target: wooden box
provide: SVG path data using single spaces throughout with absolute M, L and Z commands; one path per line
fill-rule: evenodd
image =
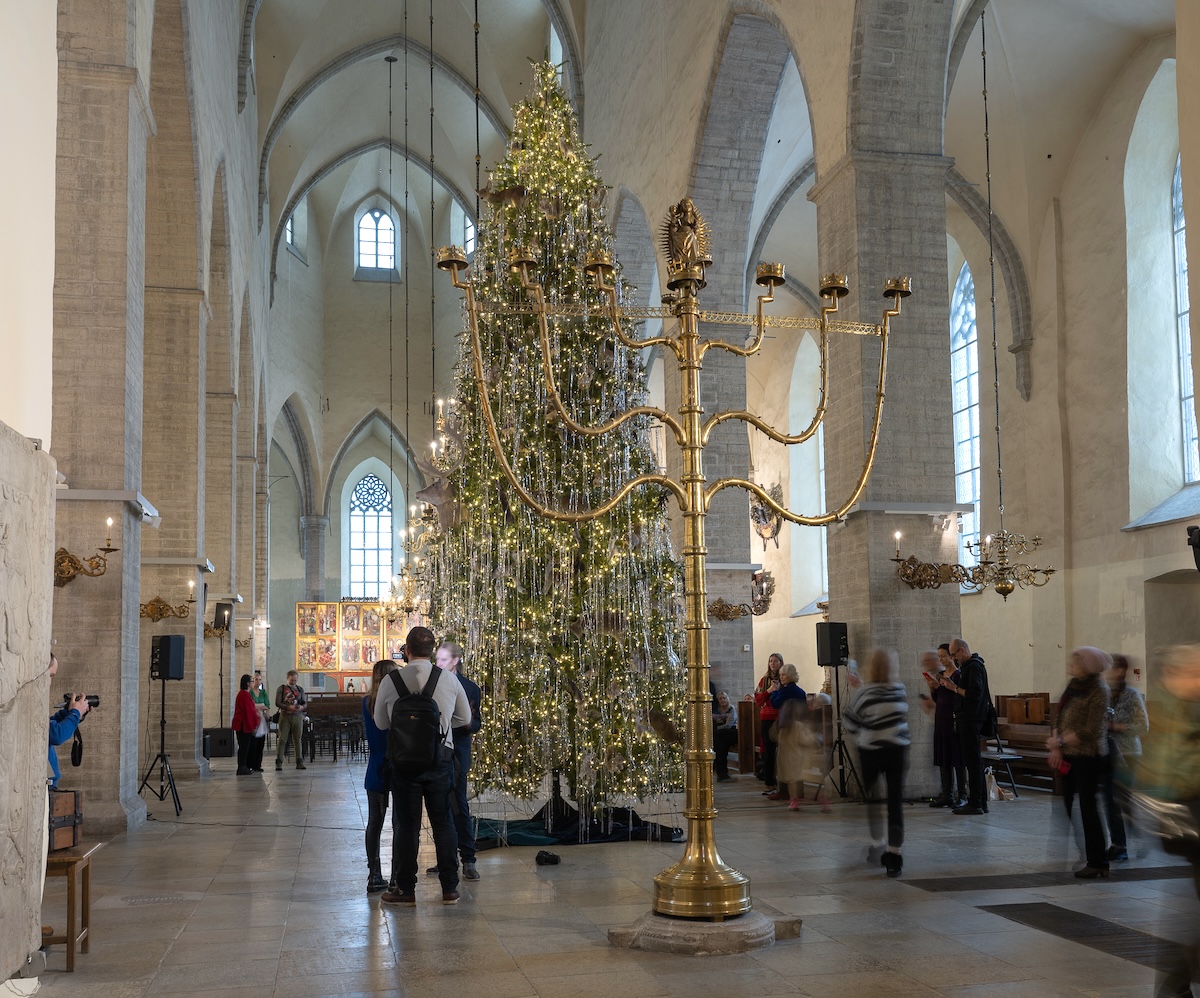
M 1046 718 L 1046 705 L 1044 700 L 1040 697 L 1036 697 L 1025 700 L 1026 706 L 1028 723 L 1040 724 L 1045 722 Z
M 48 830 L 50 851 L 70 848 L 80 844 L 82 840 L 82 791 L 59 790 L 51 788 L 49 794 L 49 815 Z
M 1006 710 L 1006 721 L 1010 724 L 1021 724 L 1026 723 L 1028 718 L 1027 709 L 1027 701 L 1018 697 L 1011 697 L 1006 700 L 1005 706 Z

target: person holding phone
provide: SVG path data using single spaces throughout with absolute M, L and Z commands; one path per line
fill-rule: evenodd
M 961 684 L 962 678 L 949 653 L 949 643 L 942 643 L 936 652 L 924 652 L 921 657 L 923 677 L 930 691 L 921 698 L 931 706 L 934 717 L 933 762 L 940 769 L 941 793 L 930 801 L 930 808 L 960 807 L 965 805 L 968 797 L 966 772 L 959 739 L 955 731 L 954 721 L 955 693 L 942 682 L 947 679 L 952 687 Z
M 1071 678 L 1061 697 L 1053 731 L 1046 741 L 1049 766 L 1060 773 L 1062 780 L 1062 797 L 1069 820 L 1072 814 L 1074 799 L 1078 794 L 1085 844 L 1086 866 L 1075 872 L 1075 878 L 1090 879 L 1108 877 L 1109 859 L 1106 853 L 1104 828 L 1099 813 L 1097 794 L 1108 767 L 1108 726 L 1110 690 L 1100 675 L 1112 667 L 1112 658 L 1099 648 L 1083 646 L 1072 651 L 1067 662 L 1067 673 Z

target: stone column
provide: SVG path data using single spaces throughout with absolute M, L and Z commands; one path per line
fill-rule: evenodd
M 64 0 L 59 5 L 59 68 L 55 288 L 53 454 L 71 490 L 117 491 L 140 488 L 142 439 L 143 311 L 146 142 L 153 125 L 142 79 L 127 63 L 133 19 L 111 18 L 101 5 Z M 103 704 L 82 726 L 87 750 L 82 768 L 70 771 L 65 784 L 84 791 L 91 834 L 125 831 L 144 822 L 145 806 L 137 794 L 140 720 L 139 577 L 142 527 L 130 504 L 119 501 L 60 501 L 58 505 L 56 543 L 85 556 L 103 542 L 105 517 L 113 516 L 112 544 L 121 549 L 110 557 L 103 578 L 79 578 L 55 593 L 55 633 L 61 668 L 51 697 L 76 689 L 100 695 Z
M 182 605 L 189 594 L 188 581 L 194 583 L 195 599 L 189 618 L 142 619 L 139 659 L 142 695 L 149 700 L 149 744 L 143 746 L 143 758 L 159 751 L 163 688 L 149 677 L 149 663 L 154 636 L 179 633 L 185 637 L 184 679 L 166 682 L 166 747 L 176 779 L 189 779 L 208 770 L 202 755 L 202 711 L 205 670 L 203 631 L 205 608 L 202 598 L 206 577 L 197 568 L 208 556 L 202 545 L 201 496 L 205 494 L 204 441 L 206 422 L 202 393 L 204 337 L 208 310 L 200 289 L 146 287 L 146 325 L 155 332 L 146 342 L 143 465 L 144 490 L 163 517 L 160 529 L 145 532 L 142 556 L 141 599 L 144 604 L 157 596 L 174 606 Z
M 239 421 L 239 452 L 237 457 L 236 507 L 237 578 L 236 591 L 242 594 L 245 601 L 234 614 L 237 618 L 234 636 L 237 640 L 251 642 L 238 650 L 238 675 L 231 678 L 235 697 L 241 673 L 252 673 L 257 656 L 257 648 L 264 636 L 252 625 L 257 612 L 256 580 L 256 494 L 258 468 L 253 450 L 253 423 L 251 419 L 252 410 L 247 402 L 245 419 Z M 245 425 L 248 421 L 250 427 L 248 441 Z
M 822 177 L 810 196 L 817 206 L 822 271 L 847 273 L 852 293 L 842 301 L 840 317 L 878 323 L 882 312 L 884 280 L 899 273 L 912 276 L 914 292 L 895 324 L 889 346 L 888 388 L 877 456 L 862 502 L 876 505 L 876 511 L 853 513 L 844 525 L 829 528 L 830 619 L 848 623 L 850 654 L 861 661 L 875 645 L 895 649 L 900 654 L 902 677 L 911 695 L 914 761 L 929 759 L 932 727 L 915 707 L 916 693 L 923 688 L 917 655 L 959 634 L 959 594 L 956 587 L 914 592 L 899 582 L 894 561 L 896 531 L 902 532 L 905 550 L 929 561 L 957 560 L 952 536 L 935 529 L 929 515 L 889 515 L 881 510 L 886 503 L 922 503 L 945 508 L 954 501 L 953 446 L 950 398 L 948 304 L 944 180 L 948 162 L 940 156 L 859 152 L 848 157 Z M 864 462 L 875 399 L 879 344 L 873 337 L 831 336 L 830 363 L 830 407 L 825 423 L 826 501 L 832 509 L 850 493 Z M 912 765 L 909 777 L 910 790 L 933 791 L 937 772 L 927 765 Z
M 205 488 L 203 495 L 204 547 L 215 569 L 209 580 L 210 595 L 225 596 L 236 594 L 238 581 L 235 538 L 236 508 L 236 427 L 239 405 L 233 391 L 206 391 Z M 207 667 L 203 698 L 203 727 L 227 727 L 231 716 L 234 685 L 233 674 L 236 670 L 235 618 L 221 648 L 219 637 L 209 638 L 205 643 Z M 209 598 L 208 617 L 212 617 L 215 600 Z M 234 604 L 234 615 L 240 607 Z
M 256 526 L 254 567 L 255 575 L 255 615 L 264 623 L 269 622 L 269 601 L 268 597 L 270 548 L 269 544 L 270 518 L 269 493 L 267 487 L 267 466 L 265 461 L 259 464 L 262 472 L 256 487 L 254 513 Z M 253 668 L 262 671 L 265 680 L 270 680 L 267 676 L 267 653 L 270 636 L 270 629 L 260 628 L 261 634 L 257 635 L 253 649 Z
M 301 517 L 301 528 L 304 544 L 306 599 L 310 601 L 325 600 L 325 547 L 329 518 L 325 516 L 308 515 Z

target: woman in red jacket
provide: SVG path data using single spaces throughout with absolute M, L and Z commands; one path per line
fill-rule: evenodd
M 238 745 L 238 764 L 237 775 L 248 775 L 253 772 L 248 763 L 249 754 L 256 740 L 256 731 L 259 723 L 260 713 L 250 692 L 251 678 L 250 674 L 243 674 L 240 680 L 240 690 L 235 700 L 231 726 L 236 734 Z
M 754 696 L 755 702 L 760 708 L 760 713 L 763 759 L 762 778 L 766 784 L 765 796 L 777 793 L 775 766 L 777 745 L 771 737 L 771 729 L 778 718 L 779 710 L 771 704 L 771 694 L 780 689 L 781 685 L 779 672 L 784 663 L 780 653 L 773 653 L 769 656 L 767 672 L 757 684 Z

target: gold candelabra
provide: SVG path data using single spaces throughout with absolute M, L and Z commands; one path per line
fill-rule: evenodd
M 897 553 L 893 561 L 898 564 L 898 576 L 912 589 L 935 589 L 944 584 L 956 584 L 966 591 L 981 591 L 991 588 L 1005 599 L 1018 588 L 1039 588 L 1047 584 L 1056 570 L 1052 567 L 1042 568 L 1012 561 L 1012 557 L 1030 553 L 1041 545 L 1042 539 L 1039 535 L 1030 539 L 1002 528 L 995 535 L 988 534 L 978 543 L 967 542 L 966 548 L 979 559 L 977 565 L 969 566 L 958 564 L 920 562 L 916 556 L 901 557 L 899 545 L 900 535 L 896 535 Z
M 585 306 L 548 306 L 534 270 L 537 251 L 518 245 L 509 254 L 510 271 L 528 300 L 515 306 L 476 299 L 465 252 L 456 246 L 438 250 L 438 267 L 450 273 L 454 286 L 465 293 L 474 376 L 488 439 L 506 481 L 523 502 L 546 519 L 579 523 L 605 515 L 636 488 L 655 485 L 675 496 L 685 520 L 684 548 L 687 657 L 685 816 L 689 824 L 683 859 L 655 876 L 654 910 L 659 914 L 718 921 L 750 911 L 749 878 L 720 860 L 715 840 L 706 581 L 705 516 L 715 495 L 729 487 L 744 488 L 777 514 L 797 524 L 824 525 L 844 516 L 863 491 L 874 461 L 881 422 L 890 320 L 901 313 L 901 300 L 910 294 L 909 278 L 889 279 L 883 295 L 891 301 L 880 325 L 833 320 L 840 298 L 848 292 L 845 276 L 831 275 L 822 281 L 821 296 L 826 302 L 817 319 L 764 317 L 763 309 L 785 277 L 782 264 L 759 264 L 755 281 L 764 289 L 754 315 L 704 312 L 698 307 L 697 292 L 705 286 L 705 270 L 710 264 L 708 226 L 688 197 L 670 209 L 663 231 L 668 257 L 668 296 L 662 308 L 621 308 L 618 304 L 615 267 L 608 253 L 595 253 L 584 264 L 588 277 L 605 298 L 604 313 L 615 339 L 633 351 L 658 345 L 674 353 L 682 378 L 679 418 L 655 406 L 632 406 L 598 426 L 584 426 L 573 419 L 562 401 L 554 374 L 547 317 L 585 315 Z M 624 481 L 608 499 L 592 509 L 567 511 L 538 502 L 514 472 L 503 447 L 491 401 L 479 331 L 479 315 L 527 314 L 537 318 L 544 385 L 557 417 L 571 433 L 601 438 L 631 419 L 648 416 L 661 421 L 682 451 L 684 470 L 678 481 L 661 473 L 645 473 Z M 828 378 L 826 362 L 829 332 L 879 336 L 881 345 L 875 405 L 865 463 L 848 499 L 835 510 L 812 516 L 793 513 L 751 481 L 731 476 L 706 483 L 702 455 L 711 433 L 723 422 L 736 419 L 749 424 L 781 444 L 799 444 L 813 437 L 824 418 Z M 699 379 L 703 358 L 709 349 L 721 349 L 743 358 L 759 352 L 767 325 L 811 329 L 818 332 L 821 360 L 819 401 L 812 422 L 801 434 L 783 434 L 749 411 L 729 409 L 703 418 Z M 678 319 L 678 334 L 634 339 L 625 333 L 623 321 L 651 316 Z M 718 339 L 700 340 L 699 322 L 754 325 L 754 337 L 745 347 Z
M 104 575 L 107 569 L 107 556 L 119 550 L 111 545 L 111 530 L 113 522 L 112 517 L 107 517 L 107 533 L 105 546 L 98 548 L 95 555 L 82 559 L 72 554 L 64 547 L 57 550 L 54 557 L 54 585 L 59 588 L 64 587 L 77 576 L 98 577 Z
M 381 602 L 381 611 L 390 625 L 414 615 L 424 618 L 428 617 L 431 603 L 425 561 L 419 554 L 427 546 L 430 531 L 429 522 L 423 514 L 419 522 L 423 528 L 418 535 L 417 527 L 405 528 L 401 533 L 403 538 L 405 555 L 401 572 L 392 578 L 388 599 Z

